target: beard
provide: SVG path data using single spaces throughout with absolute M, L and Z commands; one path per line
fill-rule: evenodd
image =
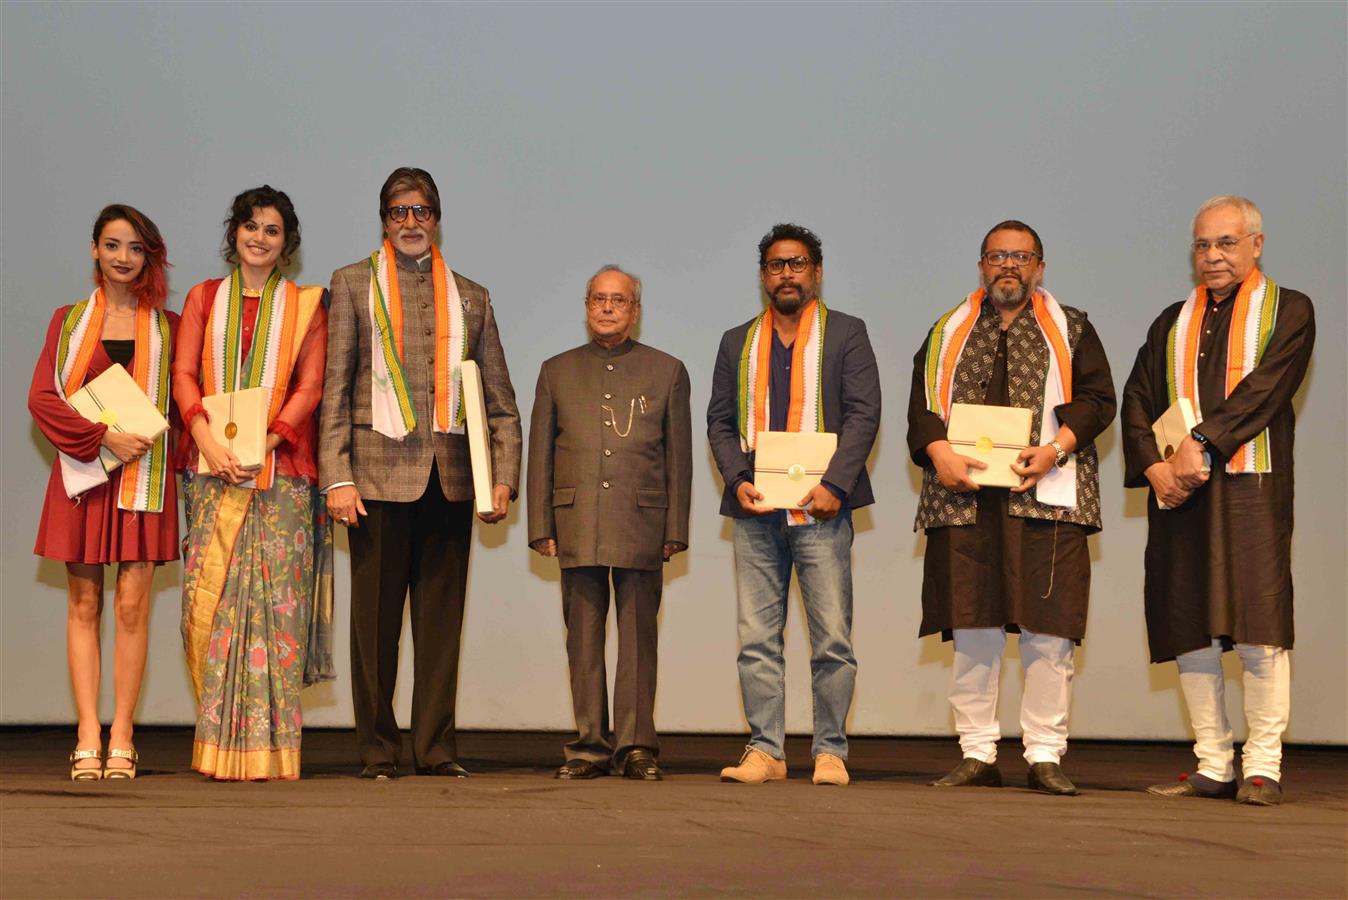
M 812 294 L 808 293 L 801 285 L 788 283 L 778 286 L 769 296 L 774 309 L 779 314 L 789 316 L 797 312 L 813 298 Z M 789 287 L 794 287 L 796 292 L 792 295 L 785 295 L 785 289 Z
M 985 285 L 988 297 L 994 305 L 1001 309 L 1014 309 L 1022 305 L 1038 289 L 1038 282 L 1034 278 L 1027 280 L 1021 277 L 1018 272 L 1013 274 L 1017 282 L 1013 285 L 1007 285 L 1003 283 L 1003 275 L 999 274 L 991 283 Z

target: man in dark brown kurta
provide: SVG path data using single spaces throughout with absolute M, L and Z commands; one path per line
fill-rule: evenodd
M 1051 793 L 1076 794 L 1059 763 L 1066 750 L 1074 644 L 1084 638 L 1090 578 L 1087 535 L 1100 529 L 1097 453 L 1093 441 L 1115 416 L 1115 396 L 1107 358 L 1084 312 L 1061 306 L 1071 360 L 1071 397 L 1051 408 L 1059 426 L 1055 434 L 1044 409 L 1051 350 L 1036 318 L 1034 298 L 1044 270 L 1042 242 L 1029 226 L 1011 220 L 994 227 L 984 239 L 979 262 L 983 283 L 977 314 L 952 376 L 951 401 L 1033 409 L 1031 441 L 1013 470 L 1024 479 L 1019 488 L 978 487 L 969 473 L 985 464 L 955 452 L 946 438 L 946 420 L 929 406 L 928 342 L 916 353 L 910 398 L 908 441 L 913 460 L 925 470 L 916 526 L 927 530 L 920 636 L 938 632 L 955 642 L 955 667 L 951 697 L 964 760 L 936 786 L 1000 786 L 995 747 L 1001 733 L 996 712 L 999 673 L 1006 632 L 1019 632 L 1025 684 L 1021 718 L 1030 787 Z M 1075 496 L 1069 505 L 1050 505 L 1041 483 L 1059 465 L 1058 479 L 1075 478 Z
M 587 323 L 592 341 L 543 362 L 538 381 L 530 428 L 528 476 L 529 545 L 541 555 L 559 558 L 572 697 L 578 737 L 567 744 L 558 779 L 585 779 L 608 774 L 610 768 L 633 780 L 661 780 L 654 715 L 656 687 L 658 618 L 665 561 L 687 548 L 692 466 L 689 375 L 680 360 L 629 338 L 640 314 L 641 280 L 615 266 L 605 266 L 591 279 L 586 291 Z M 609 706 L 605 665 L 605 635 L 612 581 L 619 645 L 613 704 L 614 733 L 609 735 Z
M 1149 503 L 1145 575 L 1145 607 L 1152 662 L 1175 660 L 1196 740 L 1197 773 L 1150 789 L 1160 795 L 1226 797 L 1257 805 L 1274 805 L 1281 800 L 1281 736 L 1288 722 L 1293 624 L 1290 561 L 1293 509 L 1293 398 L 1307 370 L 1315 335 L 1312 304 L 1304 294 L 1268 283 L 1256 266 L 1263 247 L 1262 218 L 1253 202 L 1225 195 L 1206 202 L 1194 220 L 1194 265 L 1200 284 L 1188 302 L 1172 304 L 1153 322 L 1124 390 L 1122 415 L 1127 487 L 1148 487 L 1168 509 Z M 1171 406 L 1176 353 L 1171 350 L 1171 332 L 1183 316 L 1193 327 L 1184 331 L 1195 336 L 1193 365 L 1200 422 L 1167 461 L 1161 459 L 1151 425 Z M 1244 783 L 1236 787 L 1232 734 L 1223 699 L 1222 651 L 1235 648 L 1242 660 L 1248 737 L 1242 757 Z M 1252 302 L 1273 304 L 1273 330 L 1245 374 L 1238 359 L 1228 361 L 1233 323 Z M 1240 465 L 1261 433 L 1266 433 L 1267 465 Z

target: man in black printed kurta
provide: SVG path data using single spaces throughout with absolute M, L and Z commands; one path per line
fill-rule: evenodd
M 1145 576 L 1146 616 L 1152 662 L 1175 659 L 1196 742 L 1197 773 L 1148 789 L 1156 795 L 1231 798 L 1259 806 L 1281 802 L 1281 738 L 1288 722 L 1293 628 L 1290 558 L 1293 509 L 1293 398 L 1306 372 L 1315 337 L 1313 308 L 1306 295 L 1278 286 L 1257 269 L 1263 247 L 1262 216 L 1252 201 L 1223 195 L 1205 203 L 1194 219 L 1192 248 L 1198 285 L 1187 301 L 1169 306 L 1152 324 L 1124 390 L 1122 415 L 1127 487 L 1150 487 L 1157 501 L 1149 502 Z M 1234 648 L 1242 660 L 1248 738 L 1242 755 L 1243 782 L 1237 787 L 1231 727 L 1225 714 L 1221 653 Z M 1169 459 L 1162 460 L 1150 427 L 1178 396 L 1192 400 L 1200 422 Z
M 951 699 L 964 759 L 952 772 L 932 784 L 943 787 L 1001 786 L 996 754 L 1000 730 L 996 710 L 1000 666 L 1007 632 L 1018 632 L 1025 679 L 1021 718 L 1030 788 L 1058 795 L 1077 793 L 1059 764 L 1066 750 L 1074 647 L 1085 635 L 1090 576 L 1087 536 L 1101 527 L 1095 438 L 1114 419 L 1115 396 L 1107 358 L 1085 313 L 1057 302 L 1040 287 L 1044 272 L 1043 247 L 1038 235 L 1026 224 L 1010 220 L 994 227 L 984 239 L 980 255 L 981 288 L 939 321 L 915 357 L 907 435 L 912 459 L 925 470 L 916 526 L 927 530 L 920 636 L 938 632 L 956 644 Z M 946 418 L 952 402 L 1031 408 L 1032 436 L 1013 471 L 1023 479 L 1018 488 L 978 487 L 969 472 L 986 464 L 956 452 L 946 438 Z

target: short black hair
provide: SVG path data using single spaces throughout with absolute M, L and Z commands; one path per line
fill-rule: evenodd
M 265 185 L 246 190 L 235 197 L 232 203 L 230 213 L 224 224 L 225 231 L 222 252 L 226 262 L 238 262 L 236 243 L 237 230 L 253 216 L 255 208 L 275 208 L 283 220 L 285 239 L 281 255 L 282 262 L 288 262 L 301 244 L 300 224 L 291 200 L 284 192 Z
M 814 265 L 820 265 L 822 261 L 822 242 L 814 232 L 802 226 L 792 223 L 778 223 L 763 237 L 758 246 L 760 269 L 766 264 L 766 256 L 769 249 L 776 242 L 790 240 L 804 244 L 808 250 Z
M 1002 230 L 1007 230 L 1027 233 L 1032 237 L 1036 254 L 1043 260 L 1043 244 L 1037 232 L 1029 225 L 1018 220 L 1006 220 L 992 227 L 984 237 L 980 247 L 980 260 L 986 251 L 987 244 L 990 237 L 995 233 Z

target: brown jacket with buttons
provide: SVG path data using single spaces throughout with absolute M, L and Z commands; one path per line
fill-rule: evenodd
M 415 502 L 426 490 L 433 460 L 445 498 L 452 501 L 472 500 L 474 491 L 466 435 L 437 433 L 432 430 L 435 314 L 430 258 L 417 262 L 397 252 L 396 264 L 403 314 L 403 366 L 416 417 L 416 427 L 401 442 L 377 433 L 371 426 L 371 328 L 368 295 L 372 271 L 368 258 L 337 270 L 332 277 L 326 372 L 320 414 L 318 461 L 320 488 L 353 481 L 364 499 L 399 502 Z M 493 480 L 517 491 L 522 443 L 518 408 L 486 288 L 455 273 L 454 277 L 463 306 L 468 354 L 481 368 L 490 434 Z
M 530 542 L 555 538 L 561 567 L 603 566 L 659 571 L 664 543 L 687 545 L 692 463 L 689 375 L 678 358 L 630 340 L 610 350 L 592 342 L 545 361 L 540 371 L 530 426 L 527 499 Z

